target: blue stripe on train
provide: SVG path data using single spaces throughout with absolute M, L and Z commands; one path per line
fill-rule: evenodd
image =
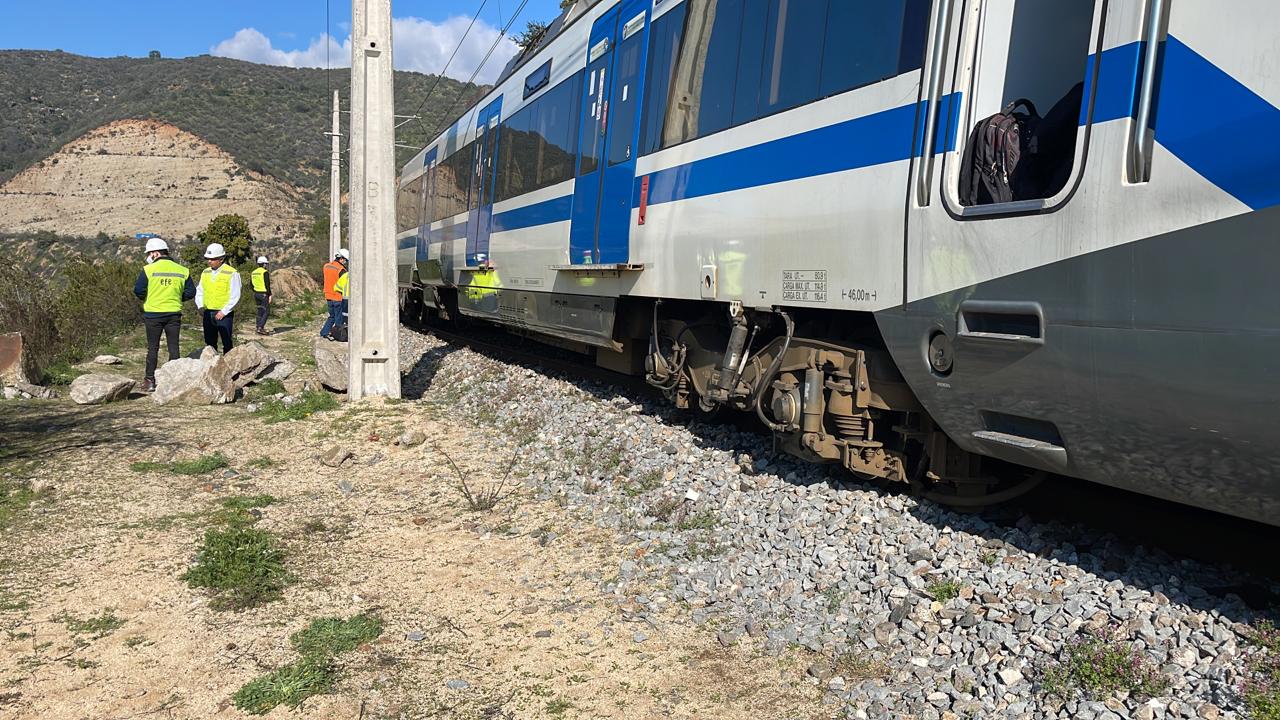
M 1280 185 L 1274 178 L 1280 163 L 1280 145 L 1265 141 L 1280 134 L 1280 110 L 1171 36 L 1165 48 L 1155 116 L 1156 138 L 1160 144 L 1208 180 L 1254 209 L 1280 204 Z M 649 205 L 672 202 L 904 160 L 921 153 L 923 130 L 916 127 L 917 104 L 911 104 L 650 173 Z M 1093 111 L 1094 124 L 1133 117 L 1144 43 L 1135 42 L 1089 57 L 1086 75 L 1086 97 L 1093 81 L 1093 63 L 1101 63 Z M 522 228 L 570 219 L 571 195 L 496 215 L 494 231 Z M 951 94 L 940 103 L 935 152 L 954 152 L 959 141 L 959 94 Z M 1222 142 L 1223 137 L 1253 138 L 1255 142 Z M 638 180 L 632 206 L 639 205 Z

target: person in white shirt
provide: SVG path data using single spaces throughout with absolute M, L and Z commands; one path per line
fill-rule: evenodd
M 233 348 L 233 311 L 240 298 L 242 281 L 236 269 L 226 263 L 226 251 L 220 243 L 210 244 L 204 255 L 209 265 L 203 272 L 196 288 L 195 304 L 202 313 L 205 344 L 216 349 L 220 338 L 224 354 Z

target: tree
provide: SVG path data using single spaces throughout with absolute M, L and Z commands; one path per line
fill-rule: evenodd
M 567 10 L 575 4 L 576 0 L 561 0 L 560 4 L 560 8 L 562 12 Z
M 520 33 L 512 38 L 515 44 L 520 47 L 521 51 L 525 52 L 537 45 L 549 28 L 549 24 L 544 22 L 530 20 L 527 24 L 525 29 Z
M 198 245 L 203 247 L 213 243 L 223 244 L 227 254 L 227 262 L 236 268 L 247 262 L 252 255 L 252 245 L 254 239 L 245 218 L 236 214 L 224 214 L 213 219 L 205 229 L 197 234 Z M 187 254 L 184 248 L 183 259 L 187 260 Z
M 161 59 L 161 55 L 160 51 L 156 50 L 151 50 L 149 53 L 149 59 L 156 60 Z

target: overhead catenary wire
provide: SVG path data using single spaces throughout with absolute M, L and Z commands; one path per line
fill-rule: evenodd
M 478 66 L 464 85 L 472 85 L 479 73 L 483 68 L 500 42 L 506 37 L 508 32 L 527 4 L 529 0 L 522 0 L 508 21 L 490 47 Z M 441 122 L 446 124 L 453 121 L 448 115 L 463 95 L 462 88 L 458 93 L 445 111 L 441 116 Z M 437 125 L 427 139 L 429 140 L 435 136 L 443 126 Z
M 421 110 L 439 85 L 442 79 L 463 45 L 471 30 L 477 21 L 488 0 L 482 0 L 478 8 L 443 68 L 436 76 L 435 80 L 411 115 L 418 115 Z M 423 122 L 418 121 L 424 132 L 429 132 Z M 430 140 L 430 133 L 426 139 Z

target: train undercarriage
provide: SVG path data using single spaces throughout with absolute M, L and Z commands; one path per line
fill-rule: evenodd
M 898 371 L 880 336 L 873 318 L 864 313 L 746 308 L 740 304 L 622 298 L 614 310 L 612 340 L 606 345 L 584 343 L 533 328 L 516 317 L 486 317 L 459 306 L 457 288 L 417 286 L 402 296 L 402 312 L 409 318 L 459 325 L 480 320 L 555 346 L 593 355 L 598 366 L 642 376 L 677 407 L 708 416 L 724 413 L 748 413 L 772 433 L 777 448 L 813 464 L 838 464 L 859 478 L 904 485 L 914 493 L 942 503 L 964 508 L 978 508 L 1015 498 L 1041 482 L 1042 474 L 968 452 L 955 445 L 934 423 Z

